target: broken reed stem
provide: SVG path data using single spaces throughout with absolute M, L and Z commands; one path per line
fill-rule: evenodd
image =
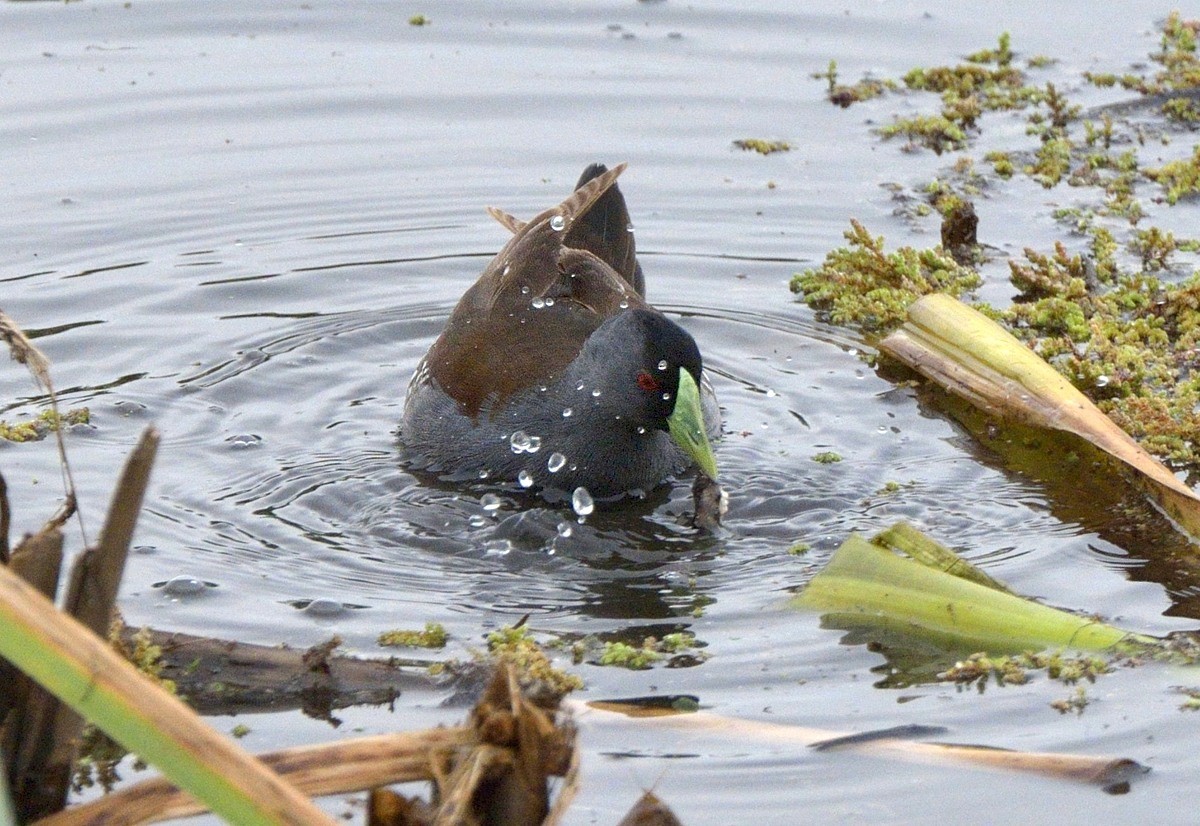
M 0 309 L 0 337 L 7 345 L 13 359 L 26 366 L 34 378 L 36 384 L 44 390 L 48 397 L 55 420 L 54 434 L 60 460 L 60 471 L 66 497 L 71 504 L 76 501 L 75 486 L 62 432 L 62 419 L 49 369 L 49 361 L 11 318 Z M 82 513 L 77 513 L 83 546 L 88 547 L 89 543 Z
M 284 778 L 297 790 L 309 796 L 343 794 L 391 784 L 435 780 L 433 766 L 437 755 L 468 745 L 475 737 L 469 727 L 458 726 L 421 732 L 374 736 L 339 743 L 300 747 L 259 755 L 258 759 Z M 37 821 L 38 826 L 129 826 L 134 824 L 190 816 L 208 811 L 205 807 L 163 778 L 154 778 L 136 784 L 92 802 L 71 808 Z
M 813 747 L 825 742 L 846 739 L 845 745 L 837 745 L 838 750 L 851 750 L 872 756 L 923 763 L 939 763 L 1031 773 L 1053 779 L 1081 782 L 1108 787 L 1149 771 L 1131 759 L 1064 753 L 1012 751 L 992 747 L 918 741 L 893 737 L 859 738 L 846 733 L 777 723 L 720 716 L 710 712 L 678 713 L 662 709 L 648 710 L 617 701 L 612 703 L 565 700 L 562 707 L 574 713 L 581 728 L 597 725 L 623 725 L 713 736 L 740 742 L 790 744 L 800 747 Z

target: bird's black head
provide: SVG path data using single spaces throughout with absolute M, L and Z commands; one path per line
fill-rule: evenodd
M 679 392 L 681 370 L 686 371 L 697 387 L 700 383 L 702 368 L 701 354 L 692 336 L 681 327 L 657 311 L 638 308 L 622 312 L 606 320 L 587 341 L 584 352 L 590 367 L 600 379 L 597 383 L 606 394 L 612 392 L 626 410 L 631 425 L 667 430 L 669 418 L 675 410 Z

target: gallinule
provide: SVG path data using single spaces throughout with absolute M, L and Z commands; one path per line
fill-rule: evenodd
M 615 181 L 626 166 L 591 165 L 567 200 L 525 222 L 497 210 L 488 210 L 514 235 L 455 306 L 446 326 L 416 370 L 408 389 L 399 437 L 413 466 L 445 473 L 454 479 L 481 479 L 539 489 L 552 499 L 583 486 L 593 497 L 612 497 L 653 487 L 693 463 L 712 480 L 718 474 L 708 436 L 719 432 L 719 411 L 692 336 L 645 301 L 642 271 L 637 262 L 628 211 Z

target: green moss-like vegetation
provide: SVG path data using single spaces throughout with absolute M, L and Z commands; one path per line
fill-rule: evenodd
M 1012 177 L 1015 171 L 1015 165 L 1009 153 L 994 151 L 986 154 L 983 158 L 992 164 L 993 169 L 998 176 L 1003 179 L 1008 179 Z
M 791 279 L 790 288 L 833 323 L 857 327 L 869 333 L 886 333 L 902 323 L 909 304 L 920 296 L 937 291 L 957 296 L 976 287 L 981 283 L 977 273 L 960 265 L 944 252 L 934 249 L 921 250 L 905 247 L 889 254 L 883 251 L 883 237 L 874 237 L 859 222 L 852 220 L 852 229 L 844 233 L 849 245 L 830 252 L 822 266 L 799 274 Z
M 999 685 L 1021 685 L 1030 681 L 1030 672 L 1044 672 L 1047 677 L 1071 685 L 1081 681 L 1094 682 L 1098 676 L 1112 671 L 1112 664 L 1103 658 L 1091 656 L 1071 657 L 1059 652 L 1034 653 L 1028 652 L 1020 655 L 992 657 L 983 651 L 958 662 L 951 668 L 937 675 L 939 680 L 956 683 L 961 686 L 974 686 L 982 691 L 990 682 Z
M 15 442 L 25 442 L 38 440 L 66 425 L 86 424 L 90 422 L 90 412 L 87 407 L 69 410 L 60 416 L 51 409 L 44 410 L 31 420 L 13 423 L 0 420 L 0 439 Z
M 1081 714 L 1086 707 L 1091 701 L 1085 687 L 1079 686 L 1075 690 L 1071 695 L 1066 698 L 1051 702 L 1050 706 L 1061 713 L 1064 714 L 1074 711 L 1077 715 Z
M 1145 170 L 1145 175 L 1163 186 L 1166 191 L 1167 202 L 1173 205 L 1183 198 L 1200 193 L 1200 144 L 1194 148 L 1192 156 L 1186 159 L 1170 162 L 1160 167 Z
M 835 452 L 829 451 L 818 453 L 811 457 L 813 461 L 823 464 L 834 464 L 842 461 L 843 457 Z
M 912 188 L 919 198 L 898 198 L 903 216 L 916 225 L 928 216 L 942 216 L 943 242 L 951 248 L 883 250 L 883 242 L 854 221 L 845 246 L 828 253 L 822 266 L 795 275 L 790 286 L 827 321 L 859 329 L 874 339 L 901 325 L 910 302 L 932 291 L 962 296 L 981 284 L 975 271 L 987 249 L 947 242 L 948 218 L 995 194 L 996 181 L 1022 175 L 1049 189 L 1066 186 L 1095 193 L 1094 203 L 1060 207 L 1052 213 L 1072 237 L 1049 251 L 1028 249 L 1008 264 L 1016 294 L 1012 306 L 1002 309 L 978 306 L 1056 368 L 1147 449 L 1174 468 L 1200 474 L 1200 372 L 1194 356 L 1199 351 L 1200 276 L 1183 255 L 1200 251 L 1200 244 L 1154 226 L 1143 226 L 1148 213 L 1137 195 L 1157 183 L 1168 206 L 1200 194 L 1200 146 L 1187 157 L 1147 170 L 1138 155 L 1152 138 L 1169 143 L 1169 121 L 1160 126 L 1122 119 L 1120 106 L 1083 120 L 1080 107 L 1052 83 L 1032 83 L 1019 66 L 1011 38 L 1002 34 L 995 47 L 970 54 L 959 66 L 915 67 L 903 77 L 907 89 L 941 96 L 940 114 L 925 119 L 926 125 L 953 126 L 959 131 L 922 143 L 920 128 L 911 132 L 913 144 L 966 148 L 979 132 L 978 114 L 1001 109 L 1024 110 L 1031 147 L 988 152 L 983 158 L 994 174 L 980 171 L 966 152 L 944 173 L 927 185 Z M 1200 63 L 1197 59 L 1198 22 L 1172 13 L 1163 24 L 1161 42 L 1147 69 L 1123 74 L 1091 74 L 1087 79 L 1098 86 L 1121 86 L 1151 98 L 1139 106 L 1155 112 L 1165 99 L 1170 121 L 1188 120 L 1200 94 Z M 905 132 L 899 122 L 882 130 L 885 135 Z M 981 237 L 989 219 L 980 215 Z
M 791 147 L 786 141 L 780 140 L 769 140 L 763 139 L 751 138 L 749 139 L 740 139 L 733 141 L 733 145 L 737 148 L 748 151 L 754 151 L 765 156 L 776 152 L 783 152 L 790 151 Z
M 1026 166 L 1024 170 L 1027 175 L 1040 183 L 1046 188 L 1051 188 L 1061 182 L 1071 168 L 1071 155 L 1072 143 L 1064 137 L 1055 137 L 1045 141 L 1036 153 L 1034 162 Z
M 694 635 L 686 632 L 675 632 L 664 635 L 661 639 L 653 637 L 646 637 L 639 646 L 620 641 L 605 642 L 595 658 L 595 663 L 601 666 L 613 666 L 636 670 L 648 669 L 665 658 L 681 655 L 696 657 L 696 650 L 699 644 Z M 703 656 L 699 654 L 699 659 L 704 660 Z
M 381 633 L 377 641 L 380 646 L 407 647 L 415 647 L 435 649 L 443 648 L 446 644 L 448 637 L 446 630 L 441 624 L 433 622 L 427 622 L 423 630 L 393 630 Z
M 662 654 L 652 648 L 643 647 L 635 647 L 623 642 L 607 642 L 599 658 L 598 664 L 604 666 L 616 666 L 636 670 L 649 669 L 654 662 L 662 659 Z
M 1194 123 L 1200 114 L 1194 97 L 1184 94 L 1200 88 L 1200 61 L 1197 56 L 1197 33 L 1200 28 L 1200 21 L 1183 19 L 1178 11 L 1170 13 L 1163 26 L 1159 50 L 1150 55 L 1150 59 L 1162 67 L 1152 75 L 1129 73 L 1119 75 L 1111 73 L 1085 73 L 1086 80 L 1099 87 L 1109 87 L 1119 85 L 1147 97 L 1166 98 L 1159 109 L 1168 119 L 1185 123 Z
M 838 82 L 837 61 L 831 61 L 825 71 L 811 74 L 814 79 L 826 79 L 828 84 L 827 97 L 831 102 L 844 108 L 848 107 L 853 104 L 881 96 L 886 90 L 898 88 L 893 81 L 883 81 L 872 78 L 865 78 L 852 85 L 844 85 Z
M 84 788 L 100 785 L 105 791 L 110 791 L 121 779 L 116 768 L 128 754 L 127 750 L 95 726 L 87 723 L 81 735 L 79 753 L 72 771 L 72 788 L 77 792 Z M 126 626 L 119 618 L 110 625 L 108 637 L 109 644 L 143 673 L 171 693 L 176 693 L 176 683 L 161 676 L 166 664 L 162 661 L 162 647 L 153 643 L 150 628 L 142 628 L 126 642 L 125 636 Z M 145 764 L 140 759 L 133 765 L 136 770 L 145 769 Z
M 490 633 L 487 638 L 487 645 L 490 656 L 499 661 L 510 663 L 517 671 L 523 684 L 536 683 L 558 695 L 563 695 L 583 687 L 583 679 L 555 667 L 545 652 L 526 627 L 506 627 Z
M 909 146 L 924 146 L 940 154 L 945 151 L 959 149 L 966 145 L 967 135 L 962 126 L 943 114 L 899 118 L 892 124 L 880 128 L 879 132 L 885 139 L 899 136 L 907 138 Z
M 1147 269 L 1133 273 L 1118 266 L 1116 242 L 1109 231 L 1091 224 L 1092 243 L 1089 255 L 1070 253 L 1062 242 L 1049 254 L 1026 249 L 1023 260 L 1010 260 L 1010 278 L 1019 295 L 1013 305 L 1003 310 L 980 307 L 1033 349 L 1086 394 L 1121 427 L 1161 460 L 1178 469 L 1200 469 L 1200 456 L 1195 435 L 1200 432 L 1200 376 L 1189 354 L 1200 350 L 1200 273 L 1175 284 L 1162 282 L 1149 271 L 1167 267 L 1179 244 L 1170 233 L 1146 230 L 1134 236 L 1127 249 L 1140 255 Z M 882 242 L 856 223 L 849 247 L 831 251 L 824 266 L 794 277 L 792 288 L 832 321 L 878 335 L 886 334 L 902 324 L 908 305 L 919 296 L 935 290 L 957 294 L 979 284 L 974 271 L 953 262 L 938 249 L 882 254 Z M 922 269 L 919 262 L 936 263 Z

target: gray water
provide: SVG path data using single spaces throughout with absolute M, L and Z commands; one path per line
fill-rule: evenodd
M 380 630 L 443 622 L 457 656 L 525 613 L 540 631 L 641 636 L 688 629 L 710 657 L 696 667 L 635 672 L 581 665 L 585 699 L 683 691 L 720 714 L 846 731 L 914 723 L 947 726 L 951 742 L 1130 757 L 1155 769 L 1126 795 L 1022 776 L 919 766 L 751 741 L 583 729 L 583 784 L 569 822 L 611 824 L 651 785 L 687 823 L 1033 821 L 1191 822 L 1181 803 L 1194 787 L 1197 716 L 1181 711 L 1173 685 L 1200 683 L 1190 672 L 1126 668 L 1087 688 L 1093 701 L 1079 717 L 1049 708 L 1074 690 L 1046 680 L 980 693 L 925 682 L 810 617 L 781 607 L 850 531 L 872 532 L 905 517 L 1021 591 L 1152 634 L 1195 626 L 1197 579 L 1178 559 L 1189 550 L 1136 496 L 1095 483 L 1023 474 L 945 415 L 934 398 L 878 377 L 858 356 L 869 347 L 854 334 L 822 323 L 786 290 L 790 275 L 823 259 L 855 216 L 894 245 L 936 243 L 935 219 L 914 226 L 895 216 L 887 182 L 917 186 L 954 161 L 879 142 L 868 129 L 922 103 L 901 97 L 836 110 L 811 75 L 836 59 L 845 80 L 958 60 L 1010 31 L 1019 54 L 1059 57 L 1049 76 L 1088 106 L 1120 98 L 1082 85 L 1083 70 L 1122 71 L 1154 48 L 1165 7 L 1137 1 L 1097 12 L 1094 3 L 814 3 L 604 2 L 550 3 L 101 2 L 0 4 L 0 306 L 38 338 L 66 405 L 91 407 L 94 424 L 67 437 L 87 528 L 96 532 L 121 462 L 148 423 L 165 436 L 120 601 L 130 624 L 302 647 L 340 634 L 352 650 L 373 653 Z M 512 498 L 488 512 L 474 491 L 405 473 L 393 442 L 408 377 L 455 302 L 506 237 L 483 209 L 492 204 L 524 218 L 561 200 L 587 162 L 631 163 L 621 182 L 634 218 L 650 299 L 694 333 L 724 407 L 726 434 L 716 453 L 731 503 L 724 535 L 703 538 L 680 523 L 691 507 L 688 479 L 577 524 L 570 513 Z M 390 710 L 345 709 L 340 729 L 296 715 L 243 715 L 251 750 L 455 721 L 433 694 L 411 695 Z M 1061 233 L 1049 213 L 1066 194 L 1014 179 L 979 204 L 982 240 L 1005 253 L 1048 248 Z M 18 530 L 33 530 L 62 497 L 51 443 L 0 446 Z M 19 420 L 42 404 L 17 364 L 0 371 L 0 417 Z M 730 147 L 741 137 L 784 137 L 794 150 L 765 157 Z M 1020 117 L 993 116 L 987 131 L 1000 144 L 1023 133 Z M 1007 295 L 1004 255 L 985 268 L 988 298 Z M 210 583 L 195 595 L 171 596 L 160 584 L 180 575 Z M 296 609 L 316 597 L 354 606 L 331 618 Z M 837 465 L 812 462 L 824 450 L 844 456 Z M 898 495 L 876 494 L 887 480 L 905 483 Z M 796 540 L 813 545 L 805 557 L 786 553 Z

